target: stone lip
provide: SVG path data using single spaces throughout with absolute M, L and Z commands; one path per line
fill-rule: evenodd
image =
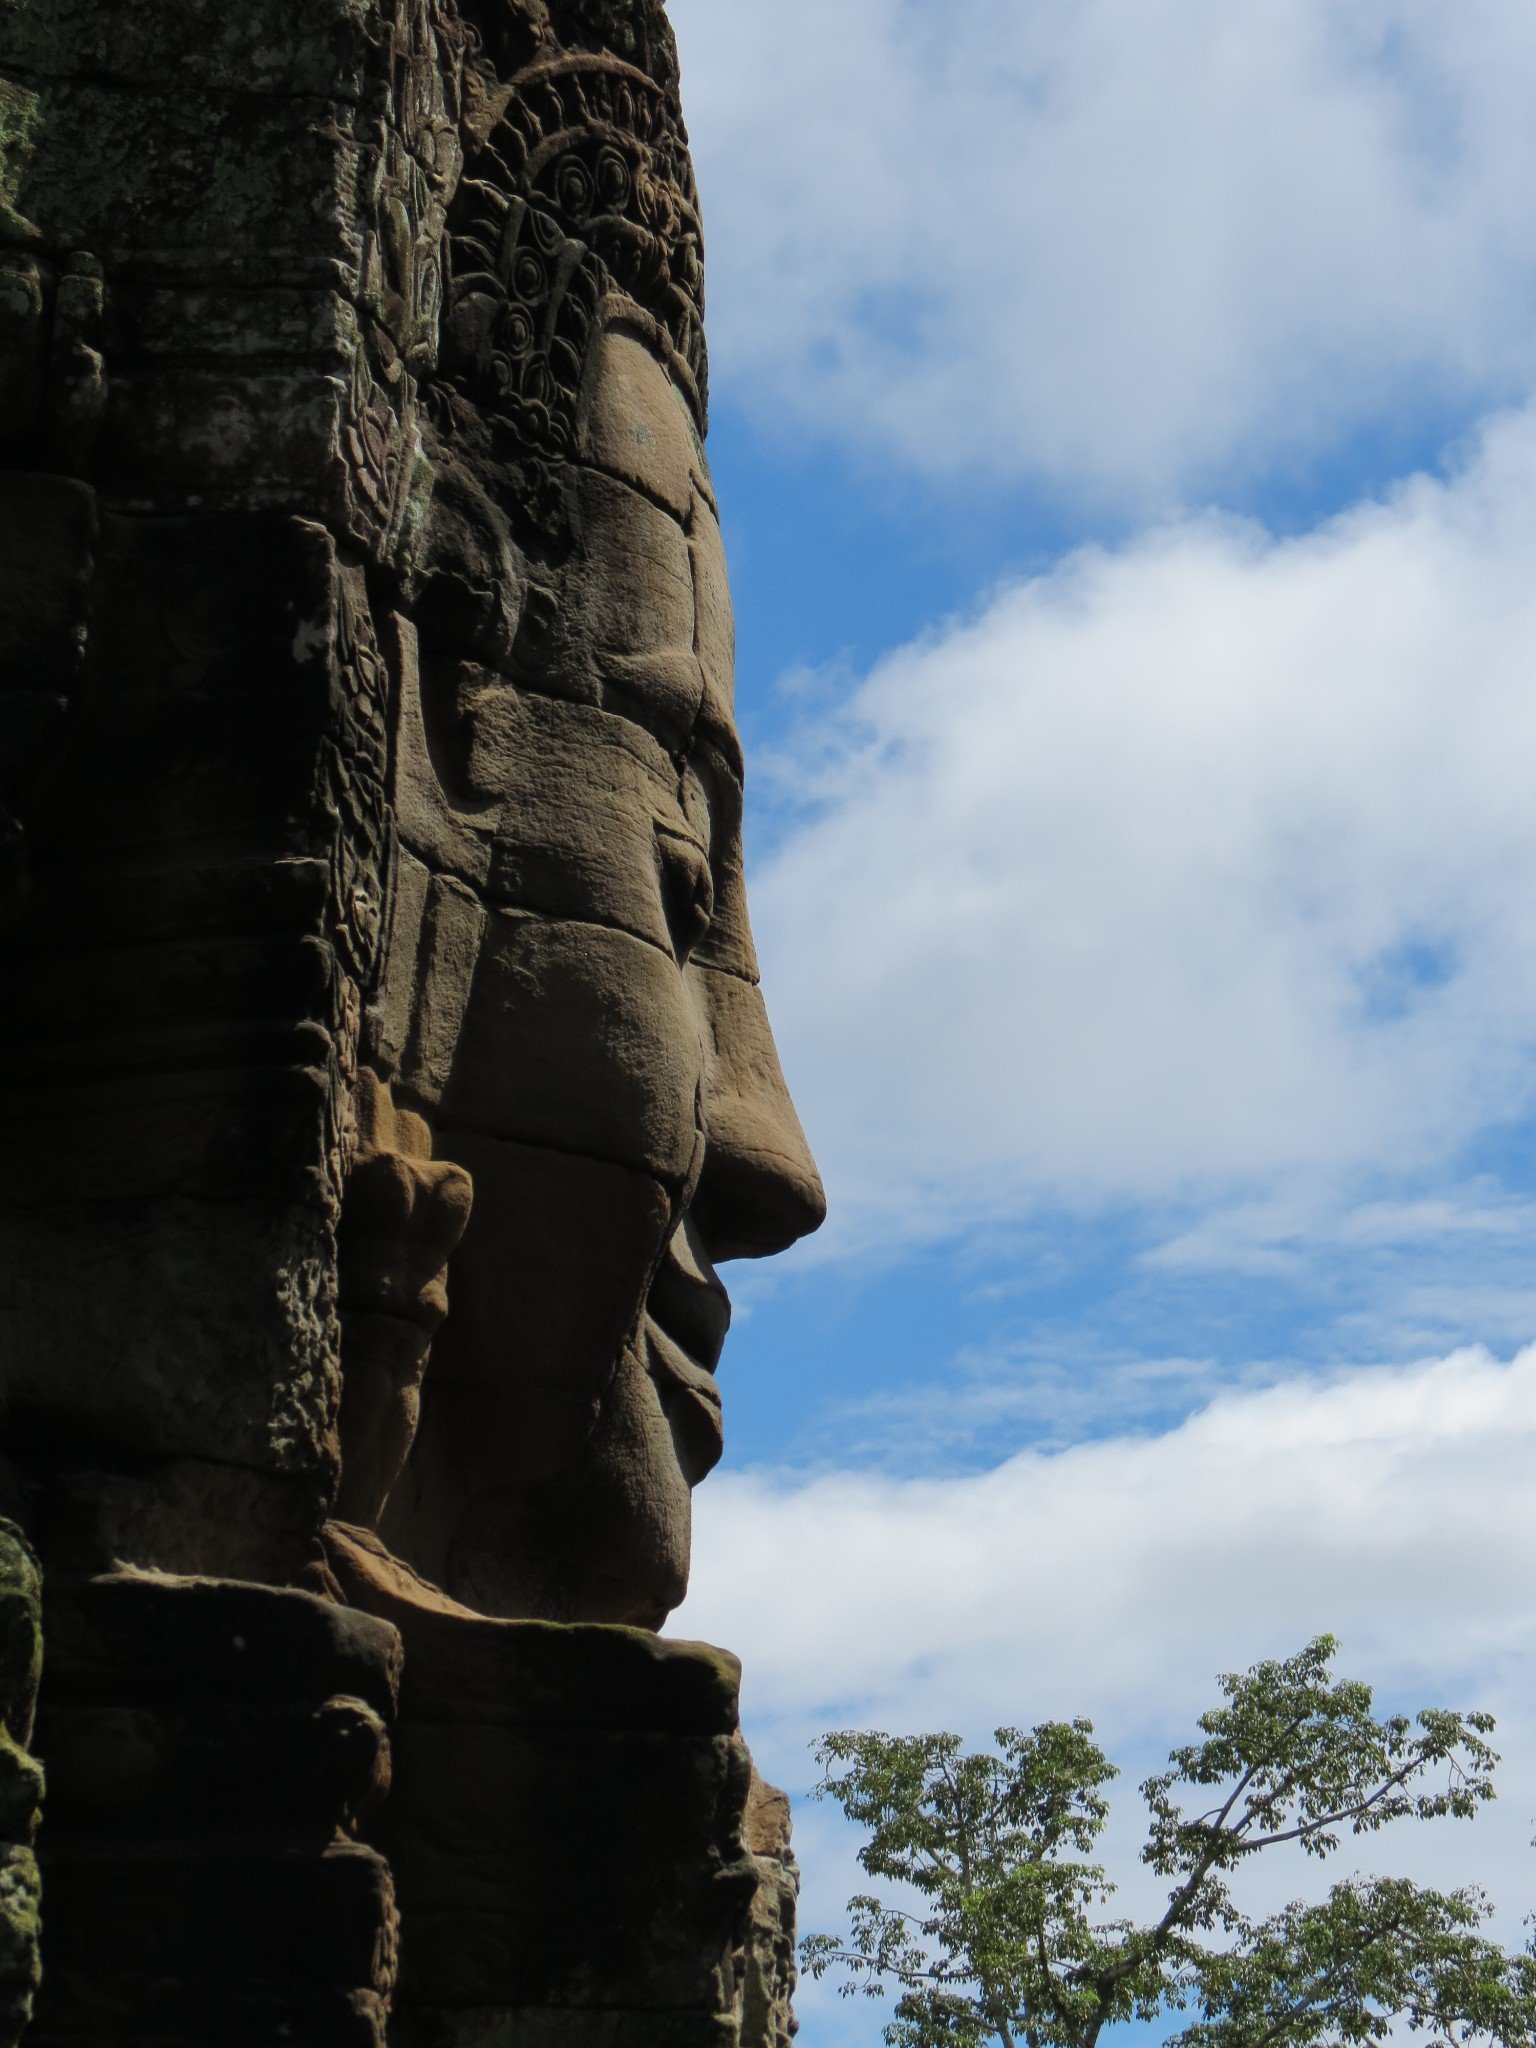
M 487 1618 L 441 1594 L 392 1559 L 375 1536 L 333 1521 L 324 1532 L 329 1565 L 346 1597 L 399 1630 L 407 1648 L 399 1703 L 403 1720 L 532 1729 L 547 1727 L 705 1738 L 734 1736 L 739 1729 L 740 1661 L 727 1651 L 697 1643 L 666 1640 L 636 1627 Z
M 660 1393 L 663 1408 L 672 1427 L 680 1466 L 690 1486 L 697 1486 L 721 1459 L 724 1448 L 723 1398 L 715 1378 L 713 1365 L 706 1365 L 685 1350 L 649 1315 L 644 1325 L 644 1353 L 646 1366 Z

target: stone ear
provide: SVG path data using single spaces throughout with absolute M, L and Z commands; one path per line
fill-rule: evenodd
M 433 744 L 426 713 L 417 634 L 410 622 L 397 616 L 390 621 L 389 642 L 394 679 L 393 804 L 401 835 L 377 1009 L 371 1016 L 370 1060 L 416 1107 L 432 1110 L 446 1087 L 478 963 L 487 917 L 479 896 L 449 868 L 477 874 L 475 859 L 485 854 L 476 819 L 457 814 L 442 780 L 454 767 Z M 410 848 L 412 844 L 448 858 L 431 867 Z
M 450 1161 L 432 1159 L 432 1132 L 419 1116 L 396 1108 L 388 1085 L 365 1068 L 358 1089 L 358 1150 L 345 1190 L 337 1245 L 342 1387 L 338 1427 L 341 1472 L 336 1512 L 343 1521 L 364 1528 L 374 1527 L 409 1455 L 420 1413 L 420 1391 L 433 1335 L 448 1311 L 447 1264 L 469 1221 L 474 1189 L 468 1174 Z
M 17 2048 L 30 2022 L 34 1996 L 42 1974 L 39 1941 L 39 1878 L 34 1846 L 43 1795 L 43 1768 L 30 1753 L 42 1660 L 41 1577 L 36 1557 L 16 1524 L 0 1519 L 0 2048 Z

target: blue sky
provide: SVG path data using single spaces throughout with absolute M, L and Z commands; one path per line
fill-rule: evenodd
M 856 1722 L 963 1729 L 1090 1712 L 1133 1785 L 1208 1701 L 1213 1675 L 1336 1630 L 1350 1665 L 1403 1703 L 1489 1704 L 1503 1714 L 1506 1794 L 1491 1819 L 1396 1849 L 1389 1860 L 1445 1882 L 1486 1881 L 1517 1924 L 1536 1897 L 1536 1613 L 1527 1590 L 1536 1409 L 1536 863 L 1536 16 L 1513 0 L 783 0 L 779 0 L 673 0 L 710 242 L 715 467 L 735 576 L 756 922 L 771 1014 L 833 1206 L 824 1235 L 774 1267 L 734 1273 L 739 1319 L 725 1358 L 728 1461 L 699 1498 L 695 1592 L 675 1625 L 744 1654 L 749 1733 L 767 1768 L 800 1792 L 818 1730 Z M 824 1810 L 800 1807 L 808 1925 L 829 1926 L 852 1884 L 849 1844 Z M 806 2038 L 847 2048 L 878 2040 L 879 2010 L 809 1996 Z

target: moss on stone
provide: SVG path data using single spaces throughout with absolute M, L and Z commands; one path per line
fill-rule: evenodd
M 20 1530 L 12 1523 L 0 1519 L 0 1722 L 7 1734 L 20 1744 L 29 1741 L 42 1667 L 41 1575 L 36 1559 Z
M 35 1835 L 44 1789 L 43 1766 L 8 1735 L 0 1734 L 0 1841 L 29 1844 Z
M 38 1975 L 37 1953 L 41 1922 L 41 1885 L 36 1857 L 31 1850 L 16 1844 L 0 1849 L 0 1983 L 8 1985 L 19 1982 L 36 1983 Z
M 15 80 L 0 76 L 0 240 L 27 243 L 39 240 L 39 231 L 17 208 L 18 195 L 36 146 L 42 118 L 41 95 Z
M 42 1665 L 41 1576 L 36 1558 L 18 1527 L 0 1519 L 0 1711 L 5 1725 L 0 1730 L 0 2048 L 16 2048 L 30 2020 L 34 1994 L 40 1979 L 40 1880 L 32 1847 L 44 1788 L 42 1766 L 20 1746 L 30 1738 Z
M 0 2048 L 18 2048 L 31 2020 L 35 1995 L 41 1980 L 41 1887 L 36 1859 L 28 1848 L 13 1847 L 0 1850 Z
M 44 230 L 58 251 L 91 250 L 115 261 L 153 250 L 162 276 L 179 266 L 199 283 L 213 284 L 232 263 L 243 277 L 253 261 L 266 263 L 289 285 L 308 281 L 296 273 L 294 258 L 302 252 L 317 266 L 355 255 L 359 147 L 334 124 L 327 103 L 148 91 L 90 81 L 46 84 L 41 94 L 13 100 L 9 120 L 13 141 L 0 193 Z

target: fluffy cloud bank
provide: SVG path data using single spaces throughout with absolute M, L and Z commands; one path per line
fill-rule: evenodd
M 1108 1855 L 1131 1911 L 1152 1910 L 1156 1887 L 1136 1863 L 1139 1823 L 1134 1787 L 1215 1699 L 1214 1673 L 1292 1651 L 1324 1628 L 1344 1639 L 1339 1671 L 1368 1678 L 1394 1704 L 1491 1707 L 1500 1716 L 1501 1800 L 1473 1826 L 1398 1832 L 1344 1856 L 1442 1884 L 1483 1883 L 1506 1908 L 1505 1937 L 1516 1943 L 1536 1885 L 1528 1842 L 1536 1809 L 1536 1622 L 1528 1591 L 1536 1534 L 1536 1347 L 1503 1364 L 1480 1351 L 1220 1399 L 1172 1433 L 1021 1456 L 985 1474 L 933 1482 L 844 1473 L 725 1475 L 700 1493 L 694 1590 L 673 1631 L 728 1643 L 745 1659 L 748 1733 L 766 1768 L 799 1788 L 812 1777 L 807 1744 L 828 1726 L 953 1727 L 982 1742 L 994 1725 L 1089 1714 L 1124 1773 Z M 832 1927 L 857 1883 L 852 1838 L 826 1809 L 802 1804 L 798 1826 L 808 1877 L 806 1926 Z M 818 2038 L 874 2043 L 879 2015 L 844 2014 L 811 1993 Z M 1313 1866 L 1283 1866 L 1272 1876 L 1276 1899 L 1317 1885 Z
M 1530 1561 L 1536 1549 L 1536 1346 L 1503 1364 L 1477 1349 L 1405 1368 L 1378 1368 L 1219 1398 L 1169 1434 L 1086 1443 L 1054 1454 L 1027 1452 L 988 1472 L 937 1480 L 858 1473 L 724 1475 L 700 1492 L 694 1589 L 675 1629 L 731 1643 L 747 1663 L 751 1711 L 799 1735 L 847 1720 L 904 1728 L 958 1726 L 983 1736 L 995 1722 L 1092 1711 L 1117 1732 L 1174 1730 L 1211 1689 L 1212 1673 L 1293 1649 L 1325 1627 L 1346 1639 L 1349 1667 L 1395 1685 L 1477 1682 L 1500 1697 L 1528 1692 L 1536 1670 L 1536 1618 L 1529 1599 Z
M 752 885 L 768 987 L 787 1063 L 844 1231 L 941 1233 L 1036 1202 L 1270 1193 L 1289 1176 L 1338 1184 L 1353 1174 L 1438 1170 L 1478 1131 L 1525 1114 L 1536 1094 L 1536 708 L 1536 412 L 1495 421 L 1448 480 L 1421 477 L 1299 539 L 1212 517 L 1167 525 L 1117 553 L 1086 549 L 882 662 L 808 741 L 786 784 L 810 799 Z
M 673 0 L 711 237 L 712 331 L 722 385 L 790 418 L 937 471 L 1025 470 L 1110 493 L 1180 490 L 1256 464 L 1304 459 L 1346 426 L 1392 420 L 1406 403 L 1509 398 L 1532 339 L 1536 219 L 1524 198 L 1536 181 L 1536 17 L 1516 0 L 1109 0 L 958 0 L 928 8 L 894 0 Z

